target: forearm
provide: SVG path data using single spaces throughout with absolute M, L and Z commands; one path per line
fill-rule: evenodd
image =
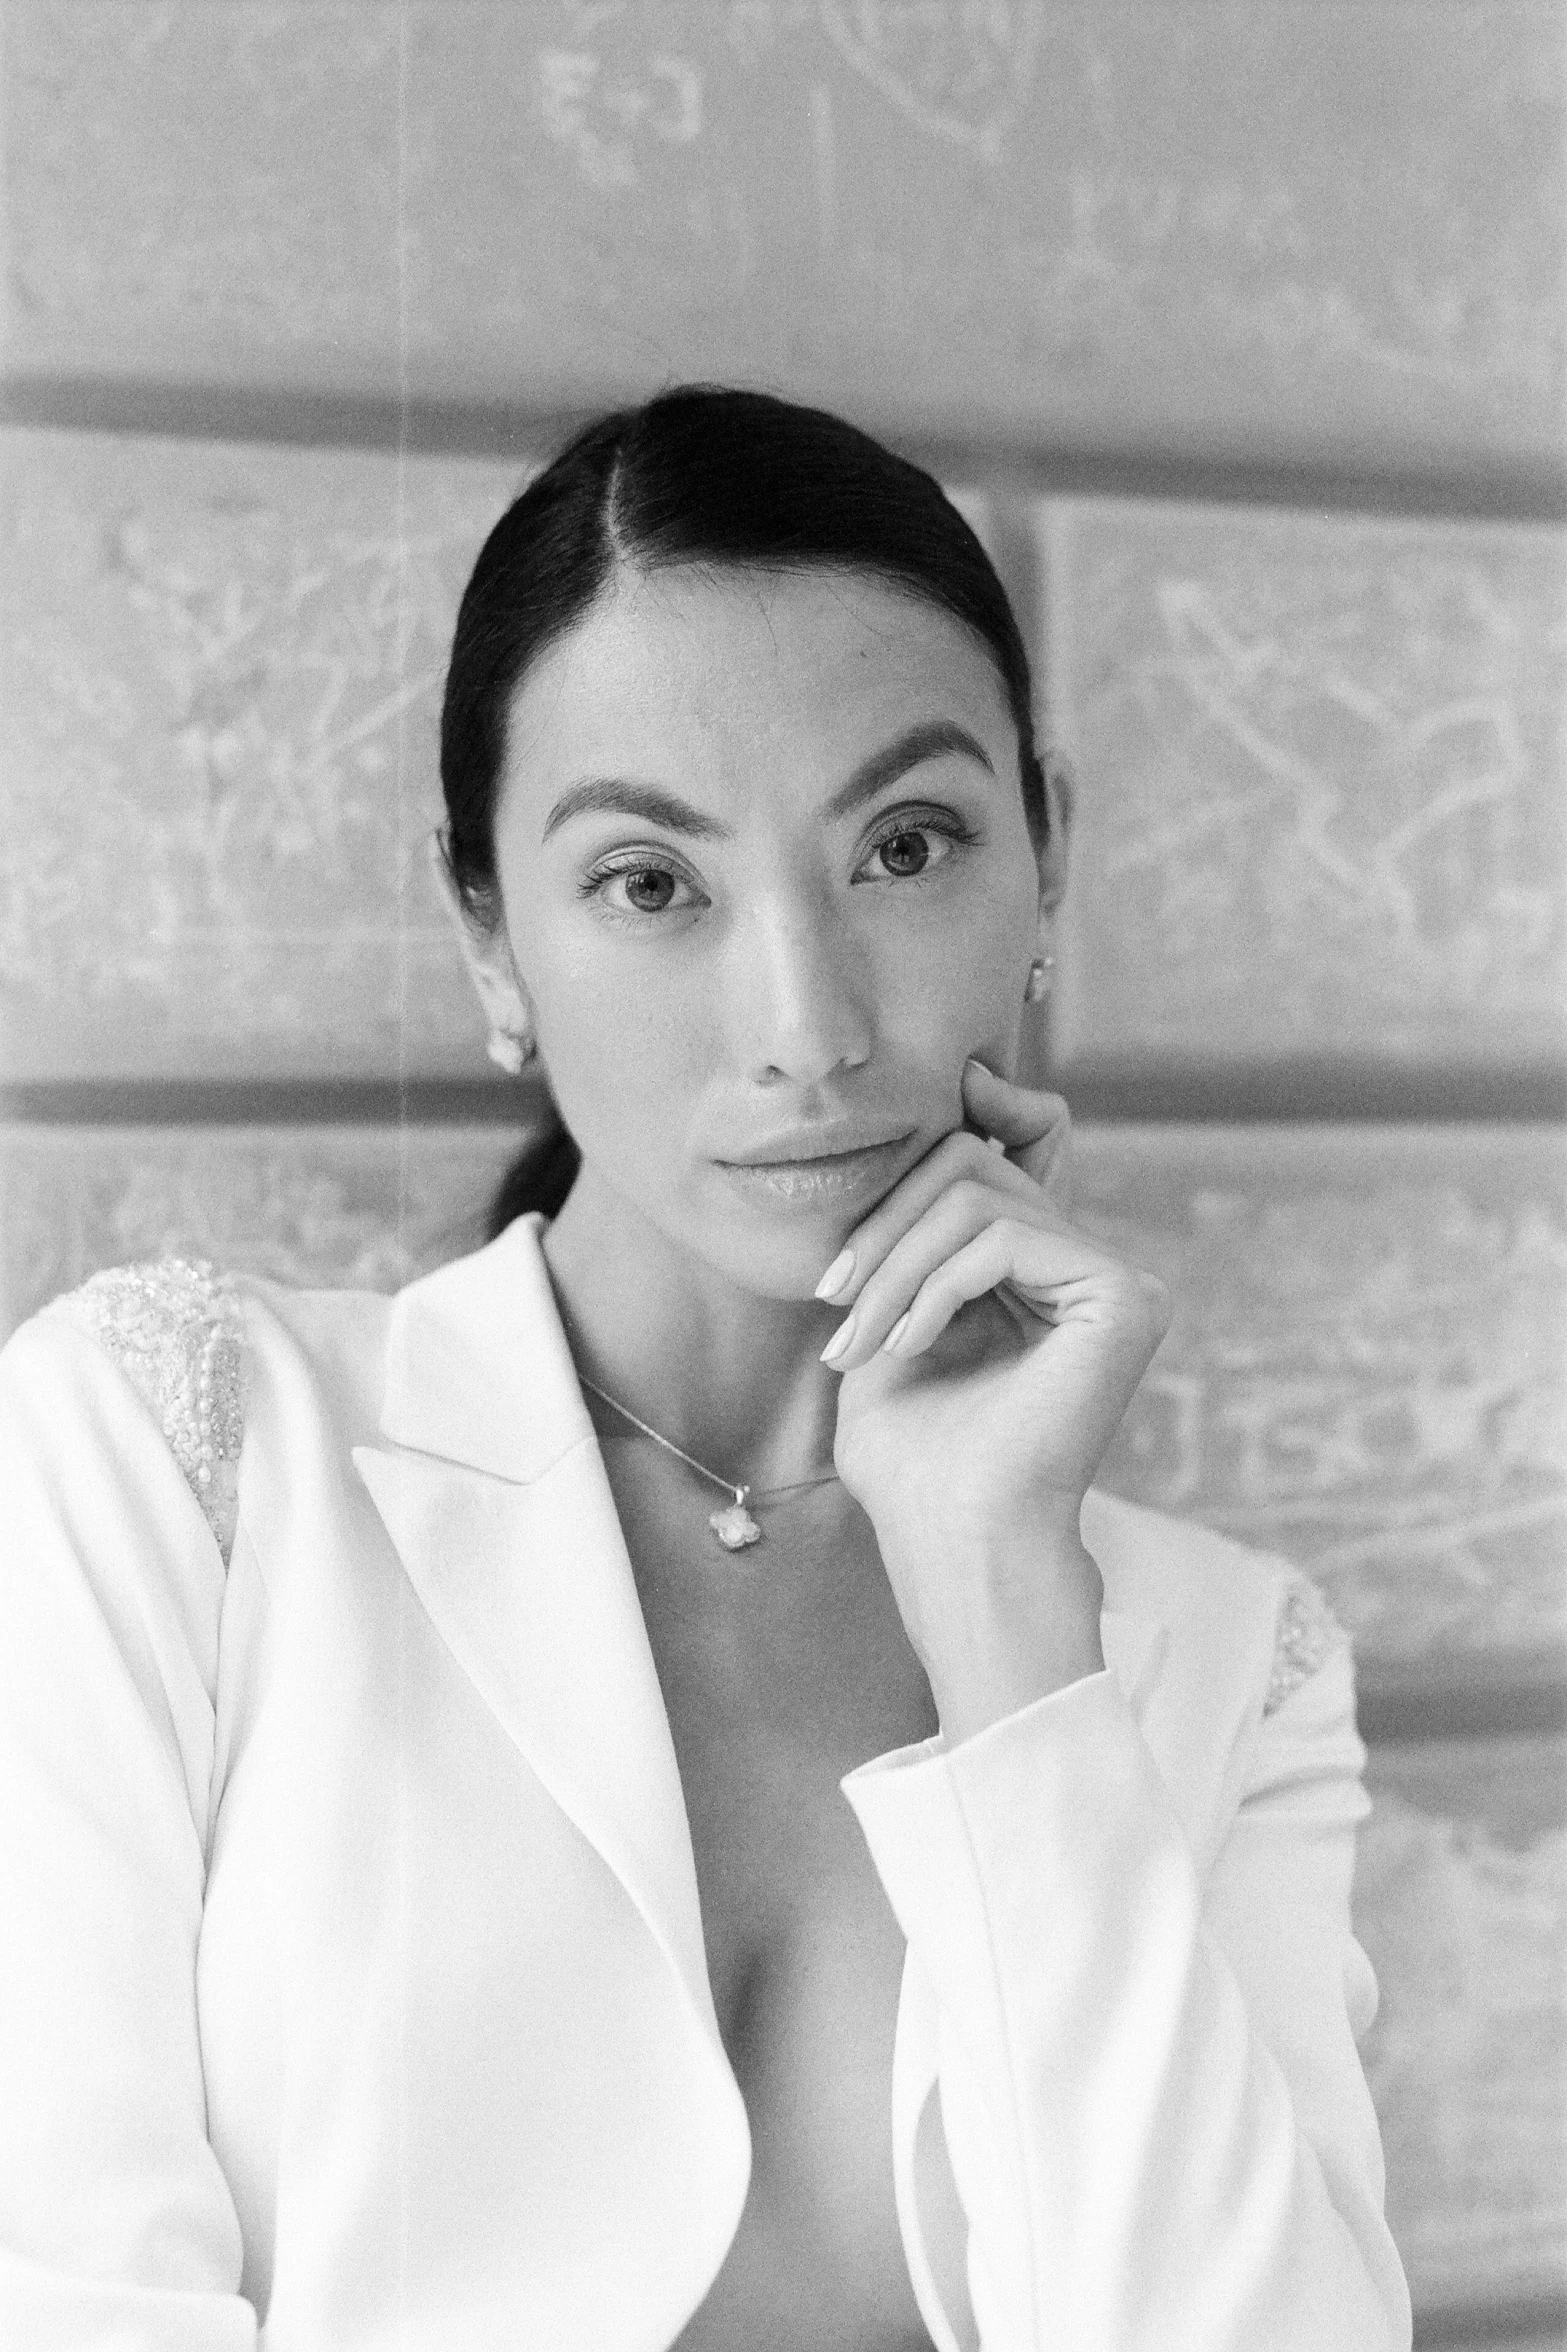
M 888 1565 L 896 1587 L 939 1596 L 922 1610 L 918 1647 L 947 1745 L 952 1748 L 1032 1703 L 1105 1669 L 1099 1622 L 1103 1596 L 1098 1568 L 1080 1540 L 1074 1510 L 1017 1523 L 949 1528 L 928 1523 L 902 1539 L 882 1537 L 883 1554 L 898 1546 Z M 907 1555 L 916 1547 L 935 1556 L 917 1567 Z

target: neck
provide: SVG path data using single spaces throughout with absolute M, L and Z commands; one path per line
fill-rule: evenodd
M 544 1256 L 579 1370 L 660 1434 L 727 1480 L 764 1489 L 831 1468 L 838 1381 L 817 1359 L 840 1314 L 816 1301 L 779 1300 L 744 1288 L 654 1227 L 585 1164 L 560 1213 L 543 1235 Z

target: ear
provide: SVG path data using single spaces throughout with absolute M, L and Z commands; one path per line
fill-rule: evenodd
M 1067 879 L 1070 809 L 1067 778 L 1048 757 L 1042 761 L 1048 830 L 1045 843 L 1038 853 L 1039 905 L 1042 945 L 1049 920 L 1055 913 L 1064 895 Z
M 466 908 L 445 857 L 439 828 L 428 836 L 428 855 L 440 902 L 455 932 L 463 960 L 490 1028 L 517 1033 L 533 1029 L 532 1005 L 515 965 L 503 916 L 488 930 Z

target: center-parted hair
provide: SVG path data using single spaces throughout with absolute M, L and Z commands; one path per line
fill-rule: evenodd
M 1037 849 L 1044 843 L 1049 809 L 1036 741 L 1028 657 L 1006 593 L 981 542 L 932 476 L 830 413 L 751 391 L 692 385 L 599 418 L 576 435 L 511 505 L 485 540 L 459 608 L 441 714 L 440 759 L 446 810 L 444 854 L 470 918 L 487 930 L 503 919 L 495 849 L 495 820 L 505 767 L 510 700 L 531 663 L 587 613 L 618 570 L 646 573 L 678 566 L 793 572 L 829 567 L 873 576 L 956 618 L 984 644 L 999 670 L 1018 735 L 1025 815 Z M 575 1145 L 557 1118 L 510 1171 L 489 1214 L 490 1234 L 531 1208 L 556 1213 L 581 1164 Z

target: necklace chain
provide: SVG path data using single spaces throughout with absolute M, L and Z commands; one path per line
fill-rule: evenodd
M 579 1370 L 579 1382 L 642 1434 L 675 1456 L 705 1479 L 733 1496 L 736 1505 L 742 1508 L 752 1499 L 761 1504 L 788 1493 L 830 1482 L 837 1478 L 836 1470 L 758 1491 L 724 1478 L 698 1461 L 643 1421 Z

